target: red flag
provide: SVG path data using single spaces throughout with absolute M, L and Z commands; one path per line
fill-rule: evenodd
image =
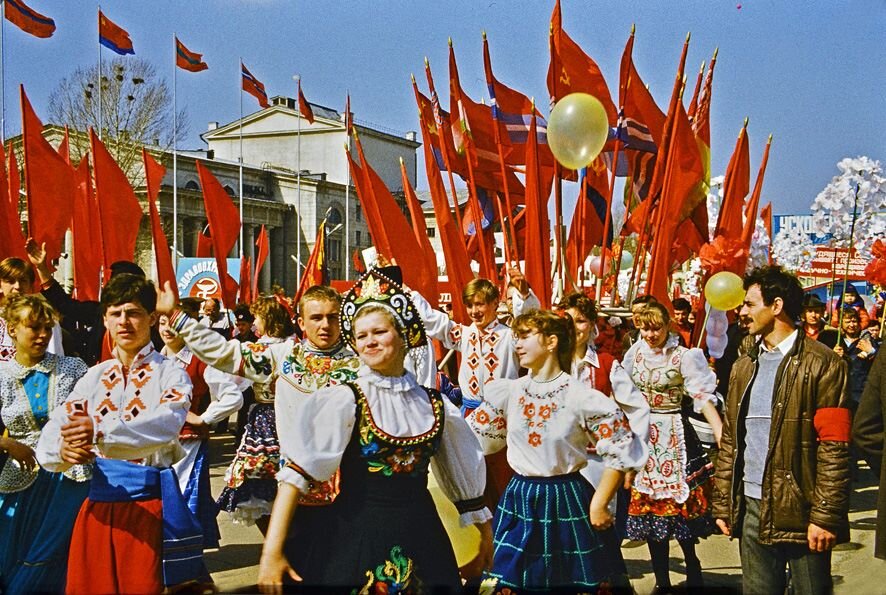
M 302 296 L 310 287 L 318 285 L 329 285 L 329 279 L 325 253 L 326 243 L 325 218 L 318 227 L 315 243 L 309 258 L 294 300 L 295 305 L 299 302 Z
M 110 277 L 110 265 L 117 261 L 130 261 L 134 259 L 135 245 L 143 213 L 138 200 L 125 174 L 119 167 L 98 136 L 90 129 L 90 138 L 95 184 L 95 194 L 99 212 L 103 249 L 104 278 L 106 282 Z
M 248 304 L 252 302 L 254 298 L 252 297 L 251 290 L 253 283 L 251 271 L 251 259 L 244 253 L 241 258 L 240 267 L 240 277 L 238 303 L 244 303 Z
M 401 267 L 405 282 L 426 297 L 436 297 L 434 293 L 436 286 L 436 269 L 428 270 L 424 263 L 422 250 L 416 241 L 411 226 L 384 182 L 367 161 L 359 137 L 355 137 L 355 143 L 361 165 L 354 168 L 353 177 L 361 176 L 363 184 L 356 185 L 360 201 L 367 216 L 367 225 L 371 217 L 377 217 L 376 222 L 369 227 L 378 252 Z
M 607 204 L 609 193 L 609 180 L 606 167 L 602 160 L 598 158 L 586 169 L 570 227 L 566 247 L 566 261 L 570 274 L 575 274 L 595 246 L 602 246 Z M 612 230 L 610 225 L 609 235 L 606 245 L 611 245 Z
M 770 135 L 765 148 L 753 191 L 745 207 L 745 219 L 742 237 L 742 245 L 749 251 L 755 228 L 756 228 L 757 212 L 762 191 L 763 180 L 767 166 L 772 137 Z M 769 216 L 771 217 L 771 203 Z
M 269 243 L 268 234 L 264 224 L 261 228 L 257 239 L 255 245 L 258 248 L 255 260 L 255 268 L 253 276 L 252 295 L 253 299 L 257 298 L 259 294 L 258 286 L 259 282 L 259 275 L 267 259 L 269 252 Z
M 134 54 L 133 44 L 127 31 L 117 25 L 109 19 L 99 10 L 98 15 L 99 40 L 100 44 L 120 55 Z
M 75 171 L 76 190 L 74 197 L 72 228 L 74 267 L 74 288 L 77 300 L 98 301 L 101 282 L 103 252 L 101 232 L 101 220 L 93 188 L 88 157 L 84 157 Z
M 452 294 L 453 319 L 460 323 L 468 318 L 459 292 L 473 277 L 464 243 L 463 237 L 457 224 L 453 217 L 435 154 L 435 138 L 439 141 L 439 130 L 437 129 L 430 100 L 421 94 L 413 79 L 413 86 L 419 108 L 419 113 L 428 183 L 441 242 L 448 279 L 455 289 Z
M 191 51 L 175 36 L 176 67 L 192 72 L 199 72 L 208 69 L 208 65 L 203 61 L 202 54 Z
M 716 229 L 714 236 L 723 236 L 726 240 L 739 241 L 742 234 L 743 225 L 742 216 L 744 201 L 750 189 L 749 184 L 750 167 L 749 158 L 749 146 L 746 122 L 739 134 L 734 151 L 727 167 L 723 185 L 724 196 L 720 208 Z
M 212 242 L 209 231 L 209 226 L 207 225 L 198 233 L 196 251 L 195 256 L 199 258 L 208 258 L 213 256 L 213 251 Z
M 241 61 L 241 79 L 242 89 L 251 95 L 256 98 L 262 108 L 268 108 L 269 104 L 267 95 L 264 84 L 255 77 L 252 74 Z
M 310 105 L 303 94 L 299 78 L 298 85 L 298 95 L 299 113 L 311 124 L 315 122 L 313 111 Z
M 74 193 L 73 172 L 71 168 L 42 135 L 43 125 L 33 110 L 22 85 L 20 91 L 23 126 L 23 134 L 25 185 L 27 195 L 29 235 L 39 244 L 46 243 L 47 262 L 58 258 L 62 251 L 62 244 L 65 233 L 71 222 Z
M 68 165 L 71 165 L 70 154 L 70 147 L 69 132 L 67 124 L 65 130 L 62 141 L 60 143 L 57 149 L 57 151 L 62 157 Z
M 352 254 L 352 261 L 355 271 L 360 274 L 364 273 L 366 270 L 361 257 L 359 248 L 355 248 Z
M 413 188 L 408 178 L 404 162 L 401 157 L 400 164 L 403 189 L 412 222 L 412 226 L 417 243 L 423 253 L 425 268 L 434 273 L 430 277 L 427 286 L 428 295 L 432 297 L 438 296 L 439 292 L 437 286 L 437 265 L 436 254 L 430 242 L 423 211 Z
M 170 252 L 169 244 L 162 226 L 158 206 L 158 199 L 161 185 L 166 169 L 159 163 L 143 148 L 142 152 L 145 169 L 146 185 L 152 236 L 157 267 L 158 283 L 161 288 L 168 281 L 178 298 L 177 280 Z
M 349 137 L 352 131 L 354 125 L 353 120 L 353 114 L 350 107 L 350 97 L 349 92 L 347 95 L 345 109 L 345 118 L 344 122 L 347 136 Z
M 618 118 L 618 111 L 611 98 L 608 86 L 599 67 L 562 28 L 560 1 L 556 1 L 551 18 L 550 46 L 551 57 L 547 77 L 547 83 L 552 105 L 567 95 L 576 92 L 587 93 L 598 99 L 606 111 L 610 126 L 616 126 Z
M 763 221 L 766 231 L 771 243 L 772 231 L 772 205 L 770 201 L 763 208 L 760 213 L 760 216 Z
M 212 173 L 198 160 L 197 169 L 203 194 L 205 208 L 210 230 L 212 246 L 218 269 L 218 273 L 224 305 L 229 308 L 235 306 L 238 290 L 238 284 L 227 272 L 227 257 L 238 239 L 241 224 L 237 207 Z
M 22 232 L 21 219 L 18 208 L 19 204 L 19 174 L 14 152 L 10 144 L 9 167 L 9 177 L 7 175 L 5 150 L 0 142 L 0 259 L 8 257 L 17 257 L 27 261 L 24 236 Z
M 39 38 L 47 38 L 52 36 L 56 28 L 54 20 L 33 10 L 24 3 L 23 0 L 5 0 L 5 18 L 25 32 Z
M 527 145 L 526 168 L 526 223 L 527 227 L 525 253 L 527 257 L 525 261 L 525 278 L 540 300 L 542 308 L 550 308 L 552 293 L 550 225 L 548 214 L 548 201 L 554 176 L 545 174 L 545 170 L 539 167 L 535 121 L 532 119 Z

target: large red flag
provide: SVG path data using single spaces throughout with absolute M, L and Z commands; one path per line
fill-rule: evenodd
M 46 38 L 51 37 L 56 28 L 54 20 L 37 12 L 26 5 L 23 0 L 5 0 L 5 18 L 25 32 L 39 38 Z
M 747 131 L 747 123 L 745 123 L 739 134 L 734 151 L 728 164 L 723 185 L 724 196 L 720 208 L 716 229 L 714 235 L 721 236 L 730 241 L 739 241 L 742 235 L 743 223 L 742 216 L 745 199 L 750 189 L 749 184 L 750 167 L 749 158 L 749 145 Z
M 255 244 L 258 250 L 255 259 L 255 265 L 253 275 L 253 282 L 251 294 L 254 300 L 259 294 L 258 286 L 259 282 L 259 275 L 267 259 L 269 252 L 269 243 L 268 234 L 264 224 L 261 227 L 261 228 Z
M 248 255 L 247 256 L 244 251 L 240 264 L 240 277 L 238 303 L 243 303 L 250 304 L 254 299 L 251 290 L 253 283 L 251 268 L 251 261 Z
M 8 177 L 6 166 L 7 161 L 2 143 L 0 143 L 0 259 L 11 257 L 17 257 L 27 261 L 25 246 L 25 239 L 22 232 L 20 215 L 18 210 L 19 200 L 19 175 L 14 153 L 10 144 L 9 173 Z
M 329 285 L 329 279 L 326 255 L 326 232 L 325 227 L 326 223 L 325 218 L 318 228 L 314 246 L 308 260 L 297 291 L 295 296 L 294 303 L 298 304 L 302 296 L 310 287 L 320 285 Z
M 400 164 L 403 189 L 411 218 L 416 241 L 423 253 L 425 266 L 429 270 L 433 272 L 428 284 L 430 296 L 436 299 L 439 293 L 437 286 L 437 265 L 436 254 L 430 242 L 423 211 L 407 174 L 404 162 L 401 157 Z
M 300 78 L 298 84 L 298 94 L 299 114 L 303 117 L 311 124 L 315 122 L 313 110 L 304 95 L 301 87 Z
M 251 95 L 256 98 L 262 108 L 269 108 L 268 98 L 264 84 L 253 75 L 241 61 L 241 83 L 242 89 Z
M 762 189 L 763 181 L 768 161 L 772 138 L 770 135 L 765 148 L 753 191 L 745 207 L 745 219 L 742 236 L 742 243 L 748 254 L 749 252 L 754 232 L 756 227 L 757 215 Z
M 101 283 L 103 250 L 101 232 L 101 220 L 93 188 L 88 158 L 84 157 L 75 171 L 76 187 L 72 226 L 74 266 L 74 287 L 76 299 L 87 301 L 98 301 Z
M 381 242 L 373 235 L 378 251 L 390 260 L 395 260 L 403 272 L 404 281 L 427 298 L 437 299 L 436 288 L 436 268 L 428 270 L 424 264 L 423 252 L 415 239 L 411 226 L 384 182 L 367 161 L 359 137 L 355 136 L 355 144 L 360 160 L 359 171 L 353 176 L 362 175 L 363 185 L 357 185 L 358 194 L 362 191 L 360 198 L 362 206 L 373 205 L 378 215 L 381 228 L 379 232 L 385 239 Z M 366 209 L 368 221 L 372 207 Z M 386 244 L 386 251 L 381 249 Z
M 553 178 L 538 164 L 538 150 L 535 121 L 532 119 L 527 145 L 526 168 L 526 216 L 525 277 L 530 286 L 539 298 L 542 308 L 550 308 L 552 293 L 551 258 L 551 237 L 548 204 Z
M 435 152 L 439 150 L 434 139 L 439 139 L 439 134 L 432 109 L 431 102 L 419 92 L 413 79 L 413 85 L 418 105 L 428 183 L 446 266 L 447 276 L 453 289 L 452 296 L 453 318 L 460 323 L 468 319 L 461 298 L 461 290 L 473 277 L 462 234 L 452 214 Z
M 600 101 L 606 111 L 610 126 L 616 126 L 618 118 L 618 111 L 612 100 L 608 86 L 599 67 L 563 29 L 559 0 L 557 0 L 551 16 L 550 45 L 551 58 L 547 75 L 547 83 L 552 105 L 569 94 L 579 92 L 592 95 Z
M 99 10 L 98 16 L 99 24 L 99 40 L 100 44 L 120 55 L 134 54 L 132 41 L 127 31 L 110 20 Z
M 138 200 L 125 174 L 119 167 L 98 136 L 90 129 L 90 138 L 95 184 L 95 194 L 100 216 L 103 252 L 104 278 L 106 282 L 110 277 L 110 265 L 117 261 L 130 261 L 134 259 L 135 245 L 143 213 Z
M 43 125 L 33 110 L 22 85 L 20 91 L 23 126 L 23 134 L 25 185 L 27 195 L 29 235 L 39 244 L 46 243 L 47 262 L 56 259 L 61 254 L 65 233 L 71 222 L 74 191 L 73 170 L 42 135 Z
M 147 195 L 151 225 L 151 230 L 157 267 L 158 281 L 160 287 L 164 287 L 165 282 L 169 282 L 178 298 L 177 280 L 170 252 L 169 244 L 163 229 L 158 208 L 158 200 L 161 184 L 166 171 L 165 167 L 156 161 L 147 151 L 143 149 L 143 159 L 145 167 Z
M 227 272 L 227 257 L 238 239 L 241 224 L 237 207 L 222 186 L 211 172 L 198 160 L 197 169 L 203 194 L 205 208 L 210 230 L 211 240 L 217 266 L 223 301 L 226 307 L 231 308 L 235 305 L 238 292 L 238 284 Z
M 175 36 L 176 64 L 177 67 L 191 72 L 199 72 L 208 69 L 208 65 L 203 61 L 202 54 L 191 51 Z

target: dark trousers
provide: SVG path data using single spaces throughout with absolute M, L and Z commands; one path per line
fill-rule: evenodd
M 792 544 L 764 545 L 759 542 L 760 500 L 745 496 L 745 510 L 740 541 L 740 552 L 743 580 L 743 594 L 748 595 L 761 595 L 765 594 L 782 595 L 786 587 L 786 567 L 790 568 L 790 583 L 796 595 L 822 595 L 832 592 L 831 563 L 831 551 L 819 553 L 810 551 L 807 545 Z

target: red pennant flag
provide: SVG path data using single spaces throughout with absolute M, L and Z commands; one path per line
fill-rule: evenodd
M 766 231 L 771 243 L 772 231 L 772 205 L 770 201 L 763 208 L 761 211 L 760 216 L 763 221 Z
M 257 252 L 255 260 L 255 268 L 253 276 L 252 295 L 253 299 L 257 298 L 259 294 L 258 286 L 259 282 L 259 275 L 266 261 L 269 254 L 269 242 L 267 230 L 263 224 L 255 244 L 257 248 Z
M 757 211 L 762 191 L 762 187 L 768 160 L 771 144 L 771 134 L 764 150 L 764 152 L 753 191 L 747 202 L 745 210 L 745 219 L 742 237 L 742 243 L 749 253 L 750 248 L 757 220 Z
M 551 251 L 551 236 L 548 212 L 548 201 L 553 181 L 552 170 L 544 169 L 539 166 L 538 159 L 537 142 L 535 120 L 531 124 L 527 146 L 526 167 L 526 244 L 524 253 L 527 257 L 525 261 L 525 278 L 540 300 L 542 308 L 550 308 L 552 296 Z
M 728 164 L 723 185 L 724 196 L 721 204 L 716 228 L 714 236 L 723 236 L 726 240 L 739 241 L 742 234 L 743 224 L 742 215 L 745 199 L 750 189 L 749 184 L 750 167 L 749 158 L 749 145 L 746 124 L 741 130 L 733 153 Z
M 19 202 L 19 174 L 14 152 L 10 144 L 9 173 L 8 177 L 6 166 L 7 161 L 2 143 L 0 143 L 0 254 L 1 258 L 12 257 L 17 257 L 27 261 L 24 236 L 22 232 L 21 219 L 18 208 Z
M 178 296 L 177 280 L 173 264 L 168 241 L 162 226 L 158 206 L 158 200 L 161 184 L 166 171 L 165 167 L 156 161 L 147 151 L 142 149 L 145 168 L 147 193 L 151 225 L 151 229 L 158 274 L 158 283 L 161 288 L 169 281 L 177 298 Z
M 198 159 L 197 169 L 203 194 L 205 208 L 209 225 L 212 246 L 217 264 L 223 302 L 228 309 L 235 305 L 238 291 L 238 284 L 227 272 L 227 257 L 238 239 L 241 224 L 237 207 L 222 186 L 211 172 Z
M 21 0 L 5 0 L 5 18 L 23 31 L 39 38 L 47 38 L 52 36 L 56 28 L 54 20 L 35 11 L 29 7 Z
M 606 111 L 610 126 L 615 126 L 618 119 L 618 111 L 611 98 L 610 92 L 599 66 L 583 51 L 579 45 L 568 36 L 562 27 L 560 4 L 557 0 L 551 18 L 550 45 L 551 58 L 547 78 L 547 83 L 552 105 L 567 95 L 578 92 L 590 94 L 600 101 Z
M 306 99 L 302 91 L 299 78 L 298 85 L 298 97 L 299 111 L 302 117 L 304 117 L 311 124 L 315 122 L 313 111 L 310 105 Z
M 74 265 L 74 288 L 77 300 L 90 301 L 98 301 L 102 275 L 103 253 L 100 218 L 93 187 L 88 158 L 84 157 L 75 172 L 76 187 L 72 226 Z
M 110 277 L 110 265 L 117 261 L 130 261 L 134 259 L 135 245 L 143 213 L 138 200 L 125 174 L 119 167 L 98 136 L 90 129 L 90 139 L 95 181 L 95 193 L 100 220 L 103 249 L 104 278 L 106 282 Z
M 346 134 L 350 137 L 353 127 L 353 114 L 350 107 L 350 97 L 349 92 L 347 95 L 345 109 L 345 124 Z
M 25 185 L 27 195 L 29 235 L 39 244 L 46 243 L 47 262 L 60 257 L 65 233 L 71 223 L 74 189 L 73 172 L 71 168 L 42 135 L 43 125 L 33 110 L 22 85 L 20 91 L 23 126 Z
M 269 104 L 267 95 L 264 84 L 255 77 L 252 74 L 241 61 L 241 79 L 242 89 L 251 95 L 256 98 L 262 108 L 268 108 Z
M 308 260 L 297 291 L 295 296 L 294 303 L 298 303 L 303 295 L 310 287 L 318 285 L 329 285 L 328 269 L 325 254 L 326 244 L 325 218 L 318 228 L 314 246 Z
M 569 272 L 574 275 L 582 266 L 594 246 L 602 246 L 607 203 L 606 197 L 609 196 L 609 179 L 605 165 L 599 157 L 586 170 L 570 228 L 566 248 L 566 260 Z M 612 231 L 610 227 L 607 245 L 611 245 Z
M 240 267 L 240 277 L 238 303 L 243 303 L 250 304 L 253 300 L 251 290 L 253 283 L 251 272 L 251 259 L 244 253 L 241 258 Z
M 62 141 L 60 143 L 57 149 L 57 151 L 62 157 L 68 165 L 71 165 L 70 154 L 70 149 L 69 130 L 66 124 L 65 129 Z
M 175 37 L 176 65 L 177 67 L 190 72 L 199 72 L 208 69 L 208 65 L 202 59 L 203 54 L 190 51 L 177 37 Z
M 99 43 L 119 55 L 135 54 L 132 41 L 127 31 L 110 20 L 99 10 L 98 14 L 99 26 Z
M 423 254 L 424 265 L 427 270 L 434 272 L 429 277 L 427 286 L 428 296 L 435 298 L 439 293 L 437 285 L 437 267 L 436 254 L 430 242 L 423 211 L 413 188 L 409 180 L 403 159 L 400 163 L 403 189 L 412 221 L 412 226 L 416 241 Z

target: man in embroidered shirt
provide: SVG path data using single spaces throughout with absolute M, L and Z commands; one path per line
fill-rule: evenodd
M 115 344 L 112 358 L 92 367 L 75 387 L 63 405 L 54 409 L 37 445 L 37 457 L 42 466 L 53 471 L 63 471 L 73 464 L 95 462 L 89 496 L 82 506 L 75 525 L 70 548 L 67 585 L 67 593 L 159 592 L 168 587 L 199 578 L 202 572 L 202 536 L 192 516 L 175 516 L 176 503 L 184 507 L 171 465 L 183 454 L 177 437 L 189 410 L 192 385 L 186 373 L 153 349 L 150 330 L 155 321 L 156 290 L 149 280 L 124 273 L 113 278 L 103 289 L 101 304 L 105 325 Z M 162 543 L 174 535 L 178 551 L 165 551 Z M 196 554 L 189 549 L 192 540 L 197 544 Z
M 831 549 L 839 542 L 848 540 L 848 509 L 850 485 L 848 454 L 850 415 L 844 407 L 846 388 L 846 366 L 831 350 L 799 331 L 796 323 L 802 311 L 802 288 L 797 278 L 777 267 L 759 267 L 745 277 L 746 296 L 740 313 L 748 322 L 749 333 L 760 339 L 750 353 L 739 358 L 732 369 L 721 448 L 716 470 L 713 505 L 713 513 L 723 533 L 739 537 L 745 594 L 784 592 L 786 566 L 790 567 L 794 593 L 826 593 L 831 591 Z

